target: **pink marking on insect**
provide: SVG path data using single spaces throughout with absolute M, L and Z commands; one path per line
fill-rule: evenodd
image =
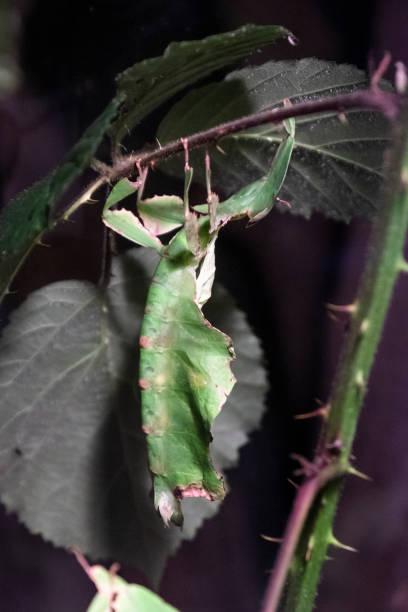
M 180 486 L 176 487 L 175 492 L 174 490 L 175 497 L 180 499 L 187 498 L 198 498 L 203 497 L 211 502 L 213 499 L 209 493 L 201 486 L 193 483 L 185 487 Z
M 151 338 L 150 338 L 147 336 L 141 336 L 140 339 L 140 347 L 143 348 L 150 348 L 152 344 Z

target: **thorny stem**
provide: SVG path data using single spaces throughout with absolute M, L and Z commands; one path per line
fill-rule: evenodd
M 264 602 L 264 610 L 269 611 L 276 610 L 280 599 L 281 593 L 285 583 L 288 568 L 290 565 L 295 552 L 300 535 L 305 523 L 307 516 L 318 493 L 324 485 L 330 480 L 341 475 L 334 463 L 319 471 L 313 476 L 307 478 L 298 489 L 292 510 L 284 532 L 283 540 L 277 558 L 273 578 L 269 583 Z
M 350 466 L 350 455 L 361 406 L 366 393 L 367 383 L 395 285 L 400 272 L 408 268 L 403 256 L 403 251 L 408 229 L 408 107 L 406 105 L 394 127 L 395 143 L 386 184 L 384 203 L 374 223 L 371 242 L 354 309 L 350 312 L 351 326 L 335 381 L 327 419 L 323 424 L 314 462 L 317 466 L 325 448 L 337 446 L 339 454 L 335 462 L 340 472 L 358 473 Z M 289 575 L 285 606 L 285 610 L 292 612 L 307 612 L 312 610 L 321 568 L 329 545 L 333 543 L 332 524 L 342 486 L 341 480 L 318 482 L 317 475 L 314 481 L 306 480 L 298 490 L 282 544 L 265 598 L 263 612 L 274 612 L 277 608 L 286 579 Z M 310 541 L 314 541 L 311 554 L 305 554 Z
M 381 111 L 391 120 L 395 119 L 399 107 L 397 94 L 387 93 L 377 89 L 370 89 L 342 95 L 329 97 L 323 99 L 281 107 L 277 107 L 227 122 L 184 138 L 179 139 L 152 151 L 136 154 L 117 160 L 113 167 L 109 169 L 109 178 L 113 180 L 134 174 L 136 169 L 155 165 L 168 159 L 184 151 L 187 145 L 189 150 L 210 146 L 215 144 L 223 137 L 242 131 L 269 123 L 279 123 L 289 118 L 332 111 L 339 113 L 354 109 L 368 109 Z
M 328 97 L 323 99 L 275 108 L 257 113 L 224 123 L 214 127 L 177 140 L 151 151 L 120 158 L 110 167 L 98 161 L 94 164 L 94 169 L 101 174 L 67 210 L 62 217 L 66 221 L 77 208 L 90 199 L 95 191 L 104 183 L 131 176 L 136 173 L 142 174 L 143 170 L 163 162 L 176 155 L 186 151 L 215 145 L 221 138 L 242 131 L 269 123 L 279 123 L 289 118 L 321 113 L 330 111 L 341 113 L 352 109 L 377 110 L 381 112 L 391 120 L 397 116 L 399 108 L 399 96 L 392 93 L 387 93 L 376 88 L 368 90 L 357 91 L 350 94 Z
M 63 220 L 67 220 L 81 205 L 86 203 L 90 201 L 92 196 L 101 186 L 107 182 L 106 177 L 100 176 L 89 185 L 81 194 L 69 207 L 63 214 L 61 218 Z M 58 217 L 55 222 L 59 221 Z

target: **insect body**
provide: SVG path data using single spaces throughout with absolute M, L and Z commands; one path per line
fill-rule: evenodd
M 294 143 L 294 125 L 290 125 L 289 133 L 279 147 L 268 174 L 240 191 L 218 206 L 216 201 L 200 206 L 191 211 L 188 205 L 188 186 L 183 203 L 177 196 L 157 196 L 153 200 L 160 210 L 160 217 L 155 224 L 151 211 L 146 225 L 128 210 L 110 210 L 113 202 L 117 203 L 119 190 L 128 195 L 130 185 L 120 181 L 112 191 L 104 209 L 104 223 L 139 244 L 155 248 L 161 254 L 161 260 L 153 277 L 147 300 L 140 341 L 140 385 L 142 404 L 142 423 L 147 439 L 150 468 L 154 478 L 154 501 L 164 521 L 182 525 L 181 500 L 186 497 L 202 497 L 212 500 L 222 499 L 225 494 L 221 476 L 214 469 L 209 454 L 212 422 L 225 402 L 235 382 L 230 366 L 234 354 L 230 338 L 214 327 L 204 318 L 201 308 L 210 295 L 215 272 L 214 245 L 220 228 L 231 220 L 246 216 L 252 221 L 257 221 L 270 211 L 286 175 Z M 163 228 L 180 226 L 184 220 L 184 224 L 166 247 L 156 235 Z M 138 211 L 142 221 L 148 207 L 142 200 Z M 188 185 L 191 180 L 191 169 L 188 168 Z

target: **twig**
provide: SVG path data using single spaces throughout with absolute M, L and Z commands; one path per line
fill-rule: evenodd
M 336 476 L 340 475 L 335 465 L 329 465 L 314 476 L 306 479 L 302 485 L 298 488 L 294 504 L 287 524 L 285 530 L 282 543 L 276 561 L 274 570 L 266 592 L 263 608 L 263 612 L 274 612 L 277 608 L 291 562 L 303 527 L 311 507 L 318 493 L 327 482 Z
M 384 92 L 378 89 L 370 89 L 332 97 L 282 107 L 278 107 L 230 121 L 181 139 L 171 142 L 152 151 L 128 156 L 117 160 L 113 167 L 108 170 L 110 179 L 114 180 L 134 174 L 137 169 L 158 164 L 184 151 L 186 146 L 191 150 L 214 145 L 223 137 L 269 123 L 279 123 L 289 118 L 314 114 L 331 111 L 340 113 L 355 109 L 376 110 L 381 112 L 391 120 L 396 118 L 399 108 L 399 98 L 396 94 Z
M 330 111 L 341 113 L 348 110 L 359 109 L 380 111 L 391 120 L 395 119 L 399 110 L 399 96 L 392 93 L 387 93 L 376 88 L 327 98 L 314 101 L 274 108 L 237 119 L 171 142 L 152 151 L 119 158 L 111 167 L 97 160 L 93 163 L 93 167 L 100 175 L 70 207 L 63 213 L 62 220 L 68 219 L 77 208 L 90 200 L 93 194 L 102 184 L 137 174 L 142 175 L 144 169 L 159 164 L 176 155 L 191 150 L 216 145 L 219 139 L 232 134 L 269 123 L 279 123 L 289 118 L 321 113 Z

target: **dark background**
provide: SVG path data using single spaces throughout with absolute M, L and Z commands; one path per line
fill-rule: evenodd
M 347 227 L 314 215 L 311 222 L 275 213 L 243 235 L 241 229 L 225 230 L 219 245 L 219 274 L 244 309 L 263 342 L 269 368 L 271 388 L 264 425 L 241 454 L 240 468 L 228 474 L 232 490 L 217 517 L 206 523 L 194 542 L 185 544 L 177 556 L 169 561 L 160 593 L 183 612 L 258 610 L 276 551 L 275 546 L 261 539 L 260 534 L 281 535 L 294 493 L 287 480 L 294 466 L 288 458 L 291 452 L 311 455 L 318 425 L 311 421 L 294 422 L 293 415 L 315 409 L 315 397 L 326 401 L 345 324 L 329 320 L 324 302 L 347 303 L 353 300 L 370 225 L 358 220 Z M 296 48 L 282 42 L 253 60 L 315 57 L 352 63 L 366 69 L 370 56 L 377 63 L 387 48 L 396 60 L 408 60 L 406 1 L 400 0 L 331 3 L 324 0 L 226 1 L 82 1 L 20 0 L 12 4 L 12 18 L 8 24 L 21 71 L 19 90 L 0 99 L 0 183 L 3 202 L 53 168 L 91 120 L 95 118 L 112 95 L 114 74 L 140 59 L 160 54 L 169 41 L 196 38 L 251 23 L 285 25 L 301 40 Z M 408 610 L 408 427 L 405 411 L 407 395 L 408 338 L 404 318 L 407 307 L 408 281 L 400 280 L 361 418 L 355 450 L 357 468 L 373 476 L 373 483 L 349 480 L 336 521 L 335 536 L 361 551 L 355 554 L 337 550 L 325 566 L 316 607 L 320 612 Z M 72 556 L 27 533 L 14 516 L 1 515 L 0 593 L 1 609 L 13 612 L 63 612 L 85 610 L 95 590 Z M 55 279 L 78 278 L 98 279 L 101 230 L 88 232 L 94 213 L 87 211 L 78 217 L 74 230 L 58 230 L 53 237 L 53 258 L 39 247 L 22 269 L 8 307 L 15 305 L 29 291 Z M 135 579 L 131 567 L 123 570 L 129 580 Z

